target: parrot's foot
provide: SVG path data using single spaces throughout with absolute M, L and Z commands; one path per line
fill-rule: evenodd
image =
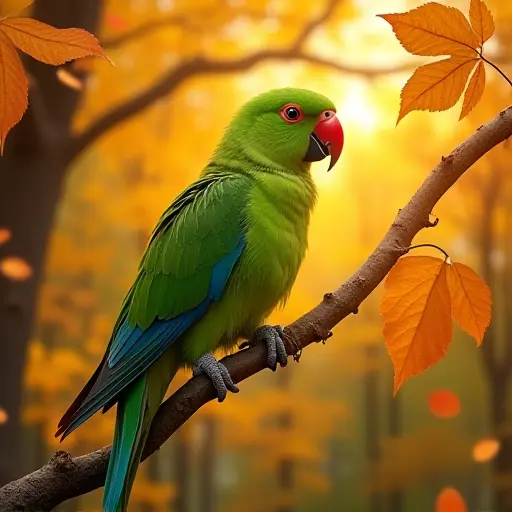
M 208 353 L 199 358 L 196 362 L 193 368 L 193 375 L 195 376 L 203 374 L 209 377 L 213 384 L 217 392 L 219 402 L 222 402 L 226 397 L 228 390 L 234 393 L 239 393 L 239 388 L 234 383 L 225 365 L 217 361 L 212 354 Z
M 268 354 L 267 359 L 269 368 L 273 371 L 276 371 L 278 361 L 282 368 L 287 365 L 287 354 L 286 347 L 283 340 L 284 336 L 284 330 L 282 326 L 279 325 L 275 326 L 265 325 L 260 327 L 255 331 L 249 345 L 254 345 L 260 342 L 265 342 Z

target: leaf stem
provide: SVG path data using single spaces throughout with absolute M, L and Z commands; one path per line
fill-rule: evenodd
M 449 254 L 443 249 L 437 245 L 428 243 L 423 243 L 425 244 L 420 244 L 408 247 L 407 252 L 412 251 L 410 250 L 426 247 L 434 248 L 438 250 L 444 254 L 446 260 L 450 258 Z
M 482 60 L 494 68 L 508 83 L 512 88 L 512 81 L 499 67 L 489 60 L 483 56 L 482 52 L 478 52 Z

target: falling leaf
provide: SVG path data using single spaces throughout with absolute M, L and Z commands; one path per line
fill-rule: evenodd
M 68 61 L 86 56 L 93 55 L 109 60 L 95 36 L 84 30 L 75 28 L 59 29 L 30 18 L 7 18 L 0 21 L 0 30 L 9 38 L 13 45 L 34 58 L 47 64 L 60 65 Z
M 114 13 L 107 11 L 105 15 L 106 22 L 108 26 L 114 29 L 119 30 L 123 30 L 127 28 L 128 24 L 125 19 L 118 15 Z
M 397 123 L 407 114 L 414 110 L 420 110 L 439 111 L 446 110 L 454 106 L 462 94 L 467 80 L 477 60 L 473 58 L 455 57 L 450 58 L 421 66 L 417 68 L 402 90 L 400 111 Z
M 422 372 L 440 360 L 448 349 L 452 336 L 452 328 L 450 296 L 446 276 L 447 265 L 442 259 L 426 256 L 411 256 L 400 259 L 388 275 L 384 284 L 384 293 L 381 304 L 381 312 L 384 317 L 383 335 L 394 366 L 394 392 L 396 393 L 405 380 Z
M 495 27 L 492 15 L 490 11 L 482 0 L 471 0 L 469 15 L 472 28 L 478 34 L 479 40 L 479 44 L 482 45 L 492 36 L 495 30 Z
M 467 512 L 467 507 L 465 502 L 463 498 L 459 492 L 455 489 L 450 487 L 446 487 L 439 493 L 436 499 L 435 512 Z
M 460 413 L 461 407 L 460 401 L 457 395 L 451 391 L 447 390 L 437 390 L 429 394 L 428 399 L 428 406 L 431 413 L 440 418 L 452 418 L 456 416 Z
M 56 72 L 58 80 L 65 85 L 72 89 L 77 90 L 82 90 L 83 86 L 82 82 L 76 77 L 69 72 L 63 67 L 59 67 Z
M 5 243 L 10 240 L 11 236 L 11 233 L 9 229 L 5 228 L 0 228 L 0 245 Z
M 452 309 L 452 316 L 462 328 L 476 340 L 479 346 L 483 339 L 485 331 L 490 324 L 491 316 L 491 293 L 489 287 L 481 277 L 469 267 L 460 263 L 454 263 L 448 266 L 447 275 L 448 286 L 450 290 Z
M 500 449 L 500 441 L 496 439 L 489 438 L 479 440 L 474 446 L 472 452 L 473 459 L 477 462 L 481 463 L 490 461 L 496 456 Z
M 0 425 L 1 425 L 5 424 L 8 420 L 8 415 L 6 411 L 2 408 L 0 406 Z
M 464 57 L 471 59 L 476 57 L 476 49 L 480 46 L 474 32 L 462 12 L 453 7 L 448 7 L 435 2 L 431 2 L 404 13 L 378 15 L 390 23 L 396 36 L 404 48 L 412 54 L 424 56 L 435 56 L 448 55 Z
M 469 114 L 474 107 L 478 104 L 482 97 L 485 86 L 485 67 L 483 61 L 480 60 L 477 67 L 470 80 L 464 96 L 463 104 L 459 120 L 460 120 Z
M 23 68 L 22 64 L 17 52 L 3 32 L 0 31 L 0 69 L 3 71 L 0 74 L 0 156 L 3 152 L 6 137 L 11 128 L 19 122 L 27 108 L 28 104 L 28 83 Z
M 27 279 L 31 276 L 32 272 L 31 268 L 26 261 L 21 258 L 17 257 L 7 257 L 0 261 L 0 273 L 6 277 L 12 280 L 17 281 L 23 281 Z

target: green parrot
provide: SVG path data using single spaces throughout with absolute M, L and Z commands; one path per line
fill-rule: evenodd
M 95 372 L 61 419 L 56 436 L 65 437 L 101 409 L 105 412 L 117 403 L 116 426 L 104 491 L 103 508 L 105 512 L 125 512 L 150 425 L 172 379 L 180 367 L 193 368 L 194 375 L 205 374 L 210 378 L 221 402 L 229 391 L 239 392 L 226 367 L 211 355 L 218 348 L 233 349 L 240 338 L 267 344 L 269 366 L 274 372 L 278 364 L 286 366 L 287 356 L 280 326 L 261 325 L 276 305 L 286 301 L 306 251 L 309 220 L 316 198 L 316 189 L 310 173 L 311 162 L 331 156 L 329 171 L 341 155 L 344 137 L 334 104 L 326 97 L 304 89 L 284 88 L 269 91 L 252 99 L 236 114 L 199 178 L 176 198 L 158 221 L 142 259 L 135 282 L 127 293 L 104 356 Z

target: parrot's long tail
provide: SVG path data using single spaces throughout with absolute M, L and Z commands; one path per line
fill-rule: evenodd
M 129 497 L 152 420 L 164 396 L 170 382 L 178 370 L 178 364 L 165 353 L 154 365 L 131 385 L 118 403 L 114 440 L 108 467 L 103 500 L 103 512 L 126 512 Z

